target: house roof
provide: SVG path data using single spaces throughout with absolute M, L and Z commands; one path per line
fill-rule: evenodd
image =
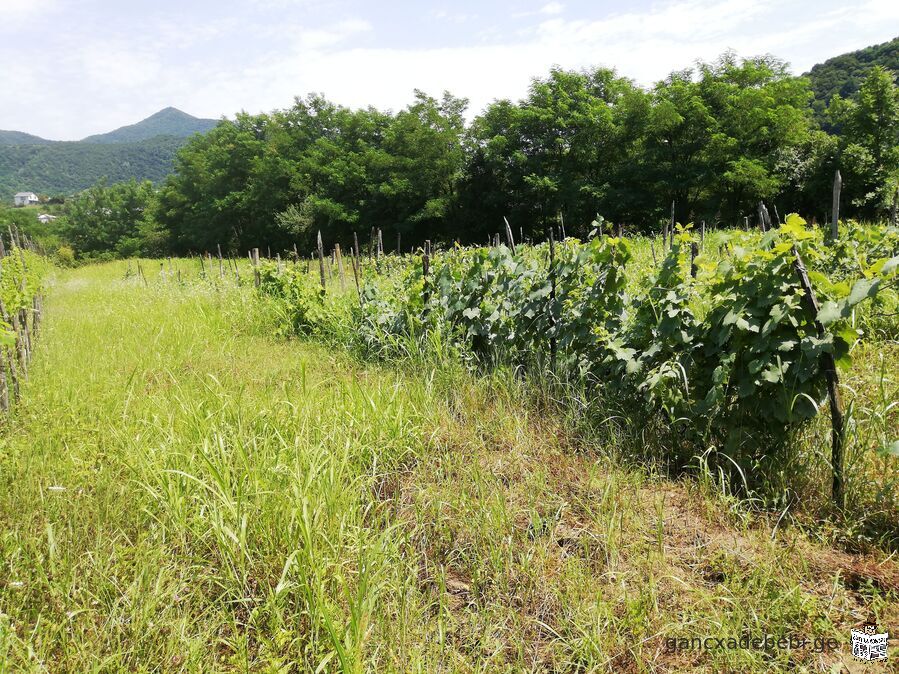
M 37 197 L 36 193 L 30 192 L 20 192 L 13 195 L 16 197 L 30 197 L 32 196 Z

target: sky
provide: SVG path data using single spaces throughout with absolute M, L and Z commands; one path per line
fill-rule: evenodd
M 123 0 L 0 0 L 0 129 L 19 130 L 56 140 L 75 140 L 140 120 L 169 105 L 199 117 L 232 117 L 240 109 L 253 113 L 291 106 L 294 98 L 316 91 L 341 104 L 399 110 L 411 102 L 416 87 L 438 97 L 444 89 L 470 100 L 469 114 L 477 114 L 494 99 L 524 97 L 531 80 L 557 65 L 565 68 L 610 67 L 644 85 L 732 49 L 742 56 L 772 54 L 785 60 L 797 74 L 830 57 L 899 36 L 899 2 L 892 0 L 790 2 L 786 0 L 638 0 L 605 2 L 601 0 L 485 0 L 365 2 L 361 0 Z

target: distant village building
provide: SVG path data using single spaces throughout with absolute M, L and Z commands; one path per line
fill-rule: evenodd
M 58 218 L 57 217 L 49 214 L 40 214 L 37 219 L 41 224 L 46 224 Z
M 32 192 L 20 192 L 14 195 L 14 205 L 18 207 L 38 204 L 39 202 L 38 196 Z

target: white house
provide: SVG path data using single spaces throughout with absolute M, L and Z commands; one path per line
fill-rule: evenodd
M 40 214 L 37 219 L 41 224 L 46 224 L 58 218 L 57 217 L 49 214 Z
M 20 192 L 14 195 L 14 206 L 24 206 L 33 205 L 39 203 L 38 196 L 32 192 Z

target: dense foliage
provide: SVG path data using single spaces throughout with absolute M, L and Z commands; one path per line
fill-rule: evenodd
M 820 131 L 811 117 L 809 81 L 791 76 L 783 63 L 769 57 L 741 60 L 728 52 L 718 60 L 670 76 L 647 91 L 608 69 L 578 72 L 557 69 L 534 81 L 525 100 L 494 102 L 467 127 L 463 118 L 466 102 L 446 94 L 439 100 L 418 92 L 414 103 L 398 113 L 346 109 L 317 96 L 297 100 L 292 108 L 261 115 L 243 115 L 194 140 L 177 155 L 176 170 L 161 189 L 157 214 L 175 252 L 211 250 L 219 243 L 229 250 L 312 248 L 319 229 L 327 245 L 357 232 L 365 240 L 370 229 L 382 229 L 386 248 L 393 249 L 398 240 L 406 251 L 427 239 L 474 243 L 503 228 L 504 217 L 527 238 L 539 238 L 560 219 L 579 237 L 597 213 L 633 231 L 657 231 L 674 203 L 676 220 L 740 225 L 747 216 L 755 225 L 759 200 L 769 204 L 773 219 L 790 209 L 825 221 L 836 168 L 844 172 L 843 215 L 868 219 L 887 214 L 899 177 L 899 93 L 888 72 L 873 68 L 856 101 L 834 100 L 831 118 L 839 119 L 839 137 Z
M 770 478 L 775 466 L 780 466 L 795 431 L 817 414 L 825 399 L 825 378 L 821 355 L 828 352 L 845 367 L 851 346 L 863 335 L 897 337 L 895 320 L 880 320 L 898 309 L 899 230 L 848 226 L 841 246 L 825 246 L 820 233 L 793 214 L 783 226 L 766 234 L 721 233 L 707 251 L 692 260 L 691 249 L 698 236 L 682 228 L 659 264 L 635 268 L 633 246 L 627 239 L 606 237 L 597 230 L 583 245 L 571 239 L 556 247 L 552 263 L 547 243 L 535 247 L 455 249 L 434 256 L 427 277 L 417 257 L 378 262 L 382 273 L 367 275 L 360 294 L 325 295 L 303 265 L 270 265 L 263 267 L 261 290 L 283 300 L 289 325 L 302 334 L 339 337 L 370 354 L 396 356 L 417 349 L 448 349 L 479 365 L 508 364 L 585 386 L 601 399 L 603 417 L 618 408 L 663 419 L 671 431 L 671 461 L 683 466 L 709 447 L 724 467 L 736 467 L 748 483 Z M 821 306 L 817 316 L 808 309 L 796 269 L 797 253 L 810 268 Z
M 890 41 L 834 57 L 812 67 L 807 76 L 810 82 L 814 96 L 813 108 L 817 119 L 826 127 L 830 124 L 826 114 L 827 107 L 835 96 L 843 98 L 853 98 L 858 92 L 863 82 L 873 67 L 880 66 L 895 73 L 899 72 L 899 37 Z

